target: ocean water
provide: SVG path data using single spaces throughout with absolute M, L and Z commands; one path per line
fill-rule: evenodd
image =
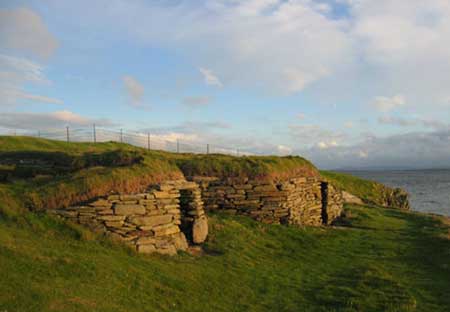
M 409 170 L 387 171 L 344 171 L 347 173 L 363 178 L 376 181 L 392 187 L 400 187 L 406 190 L 410 195 L 410 202 L 412 209 L 416 211 L 433 213 L 450 216 L 450 168 L 443 170 Z

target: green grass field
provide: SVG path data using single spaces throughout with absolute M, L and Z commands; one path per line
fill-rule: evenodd
M 205 256 L 193 256 L 184 253 L 174 257 L 136 255 L 124 248 L 102 239 L 97 239 L 78 227 L 70 226 L 44 215 L 29 213 L 17 218 L 0 218 L 0 311 L 450 311 L 450 246 L 449 227 L 434 217 L 388 209 L 376 209 L 364 207 L 347 207 L 347 226 L 332 228 L 302 228 L 260 224 L 244 217 L 212 215 L 210 225 L 211 234 L 205 247 Z
M 219 214 L 210 215 L 210 235 L 204 247 L 204 255 L 194 256 L 185 252 L 173 257 L 138 255 L 125 247 L 94 234 L 83 228 L 35 210 L 58 207 L 112 190 L 135 191 L 159 179 L 175 178 L 188 174 L 230 175 L 253 178 L 280 178 L 301 172 L 317 175 L 315 167 L 301 157 L 234 157 L 218 155 L 199 156 L 145 150 L 118 143 L 89 144 L 60 142 L 27 138 L 0 138 L 0 155 L 14 162 L 1 167 L 7 178 L 0 181 L 0 312 L 23 311 L 415 311 L 450 311 L 450 220 L 439 217 L 376 207 L 348 206 L 340 225 L 333 227 L 299 227 L 261 224 L 244 217 L 235 217 Z M 368 201 L 379 198 L 384 188 L 372 182 L 334 173 L 320 172 L 339 186 Z M 26 158 L 31 153 L 33 159 L 52 160 L 61 170 L 54 173 L 35 165 L 25 166 L 13 160 Z

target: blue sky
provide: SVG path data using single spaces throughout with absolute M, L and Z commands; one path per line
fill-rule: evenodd
M 11 1 L 0 3 L 0 127 L 7 129 L 64 129 L 66 125 L 73 127 L 89 127 L 93 122 L 108 128 L 149 132 L 167 141 L 179 139 L 187 143 L 226 146 L 267 154 L 302 154 L 326 168 L 347 167 L 450 167 L 450 4 L 444 0 L 379 0 L 336 0 L 332 1 L 296 0 L 126 1 L 49 1 Z

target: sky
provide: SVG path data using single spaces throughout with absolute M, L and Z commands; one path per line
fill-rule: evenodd
M 100 127 L 150 133 L 155 138 L 192 144 L 210 144 L 211 148 L 223 146 L 259 154 L 302 155 L 322 168 L 435 168 L 450 167 L 450 2 L 446 0 L 204 0 L 154 0 L 38 1 L 2 0 L 0 4 L 0 127 L 5 131 L 15 130 L 42 131 L 54 129 Z

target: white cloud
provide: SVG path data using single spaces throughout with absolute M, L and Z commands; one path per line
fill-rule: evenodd
M 12 113 L 4 113 L 0 114 L 0 127 L 14 129 L 35 130 L 42 129 L 59 129 L 64 130 L 66 126 L 79 127 L 89 127 L 94 123 L 99 126 L 112 126 L 116 124 L 107 119 L 93 119 L 79 115 L 67 110 L 62 110 L 49 113 L 34 113 L 28 112 L 18 113 L 20 112 Z
M 0 106 L 6 107 L 18 104 L 24 100 L 35 102 L 54 104 L 63 104 L 62 100 L 42 95 L 33 94 L 24 90 L 23 86 L 28 83 L 47 86 L 52 84 L 46 77 L 44 73 L 44 67 L 27 59 L 9 56 L 0 54 Z
M 0 43 L 2 47 L 21 51 L 30 52 L 40 57 L 45 58 L 49 57 L 54 52 L 58 45 L 58 43 L 54 36 L 50 33 L 41 17 L 33 11 L 27 8 L 19 8 L 17 9 L 0 9 Z
M 405 118 L 389 116 L 382 116 L 378 118 L 378 123 L 384 125 L 389 125 L 403 127 L 408 127 L 421 126 L 425 128 L 430 128 L 436 130 L 450 129 L 450 123 L 437 120 L 433 119 L 419 118 Z
M 392 97 L 388 97 L 380 96 L 375 98 L 373 102 L 373 105 L 378 111 L 383 112 L 388 112 L 393 110 L 406 104 L 406 100 L 404 96 L 402 95 L 397 95 Z
M 331 140 L 333 141 L 326 142 L 322 141 L 318 143 L 317 144 L 318 148 L 321 149 L 328 149 L 332 147 L 335 147 L 339 145 L 335 140 Z
M 346 135 L 338 131 L 334 131 L 327 129 L 320 127 L 322 126 L 311 124 L 305 125 L 289 125 L 289 131 L 291 136 L 298 146 L 310 146 L 308 147 L 317 146 L 318 148 L 325 149 L 337 145 L 346 138 Z
M 220 87 L 223 87 L 223 85 L 219 78 L 212 72 L 212 70 L 204 68 L 199 68 L 199 70 L 202 75 L 204 79 L 204 82 L 208 85 Z
M 130 105 L 136 107 L 140 107 L 144 104 L 142 102 L 145 90 L 144 91 L 144 87 L 138 80 L 131 76 L 127 75 L 126 75 L 122 77 L 122 78 L 125 88 L 127 94 L 130 100 Z
M 292 148 L 288 146 L 283 145 L 279 145 L 277 146 L 278 154 L 281 155 L 288 155 L 292 154 Z

